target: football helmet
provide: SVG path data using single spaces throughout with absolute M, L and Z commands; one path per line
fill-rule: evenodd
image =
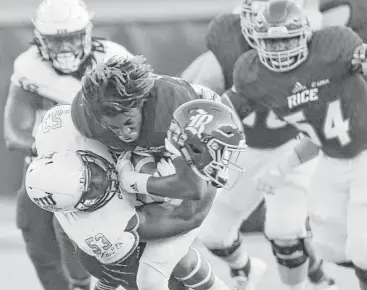
M 67 74 L 75 72 L 91 52 L 92 44 L 92 39 L 91 35 L 92 29 L 92 14 L 89 13 L 85 4 L 82 0 L 44 0 L 40 5 L 36 13 L 36 17 L 32 21 L 34 25 L 34 34 L 36 43 L 43 58 L 52 62 L 53 67 L 62 73 Z
M 229 170 L 233 170 L 239 173 L 243 173 L 244 169 L 236 165 L 238 154 L 246 149 L 245 136 L 242 129 L 242 124 L 236 113 L 224 104 L 214 101 L 201 99 L 188 102 L 177 108 L 173 114 L 173 118 L 167 133 L 166 146 L 167 150 L 174 154 L 183 156 L 193 170 L 197 174 L 203 179 L 208 181 L 218 188 L 227 186 L 228 176 Z
M 267 7 L 260 12 L 256 18 L 254 32 L 254 37 L 260 61 L 270 70 L 277 72 L 284 72 L 289 71 L 297 67 L 308 58 L 308 41 L 311 39 L 312 33 L 308 20 L 304 11 L 299 5 L 292 1 L 288 0 L 275 0 L 270 2 Z
M 268 3 L 269 0 L 243 0 L 240 12 L 241 25 L 241 29 L 242 33 L 250 46 L 250 47 L 254 48 L 256 47 L 256 43 L 253 37 L 253 31 L 255 24 L 255 18 L 256 18 L 259 11 L 265 8 Z
M 115 194 L 120 192 L 118 177 L 117 173 L 113 165 L 104 158 L 90 151 L 78 150 L 76 151 L 62 151 L 39 156 L 29 165 L 26 175 L 25 181 L 27 193 L 31 200 L 40 207 L 45 210 L 52 212 L 78 211 L 91 212 L 96 210 L 103 206 L 111 200 Z M 101 172 L 105 173 L 97 176 L 96 172 Z M 96 171 L 96 166 L 100 169 Z

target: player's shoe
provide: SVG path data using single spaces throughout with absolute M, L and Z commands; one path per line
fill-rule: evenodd
M 251 267 L 248 275 L 247 276 L 242 272 L 244 271 L 240 270 L 231 269 L 231 275 L 235 282 L 236 283 L 233 289 L 234 290 L 254 290 L 256 285 L 258 284 L 260 280 L 267 268 L 267 264 L 262 260 L 258 258 L 252 258 L 254 257 L 250 258 L 251 262 Z
M 334 280 L 335 279 L 330 278 L 326 278 L 328 279 L 325 279 L 316 284 L 310 284 L 312 285 L 310 289 L 315 290 L 338 290 L 338 288 Z

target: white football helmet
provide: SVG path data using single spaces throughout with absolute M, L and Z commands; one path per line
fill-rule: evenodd
M 117 173 L 113 165 L 104 158 L 89 151 L 78 150 L 76 151 L 62 151 L 40 156 L 35 159 L 28 168 L 26 175 L 25 182 L 27 193 L 31 200 L 40 207 L 45 210 L 52 212 L 61 212 L 77 210 L 87 212 L 92 212 L 102 207 L 112 199 L 115 194 L 120 192 L 118 177 Z M 98 179 L 99 185 L 96 181 L 95 177 L 96 171 L 92 169 L 92 164 L 98 166 L 105 174 Z M 103 191 L 101 189 L 103 184 Z
M 82 62 L 87 58 L 91 51 L 92 45 L 91 30 L 92 32 L 92 14 L 89 13 L 85 4 L 82 0 L 44 0 L 40 5 L 37 11 L 36 17 L 32 20 L 35 28 L 34 33 L 38 47 L 43 58 L 51 61 L 55 69 L 63 73 L 68 74 L 77 71 Z

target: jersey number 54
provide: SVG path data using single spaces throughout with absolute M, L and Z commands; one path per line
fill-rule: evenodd
M 337 139 L 342 147 L 347 145 L 351 142 L 351 138 L 349 133 L 350 127 L 350 123 L 349 119 L 344 119 L 340 100 L 336 100 L 329 103 L 327 107 L 326 112 L 325 118 L 321 133 L 326 140 Z M 303 111 L 299 111 L 290 115 L 283 117 L 285 121 L 295 126 L 299 130 L 304 133 L 308 135 L 313 143 L 321 147 L 322 145 L 320 138 L 315 129 L 308 123 Z

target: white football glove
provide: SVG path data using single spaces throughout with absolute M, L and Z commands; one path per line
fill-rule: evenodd
M 131 161 L 132 152 L 131 151 L 127 151 L 123 153 L 122 152 L 118 159 L 116 165 L 116 169 L 120 175 L 123 172 L 130 171 L 134 171 L 134 168 Z
M 132 152 L 128 151 L 119 157 L 116 165 L 116 169 L 118 172 L 120 184 L 123 189 L 129 193 L 138 193 L 147 194 L 147 184 L 148 180 L 151 175 L 142 173 L 135 172 L 131 160 Z
M 171 158 L 164 158 L 163 156 L 157 164 L 157 170 L 160 176 L 167 176 L 172 175 L 176 173 L 176 170 L 172 162 Z

